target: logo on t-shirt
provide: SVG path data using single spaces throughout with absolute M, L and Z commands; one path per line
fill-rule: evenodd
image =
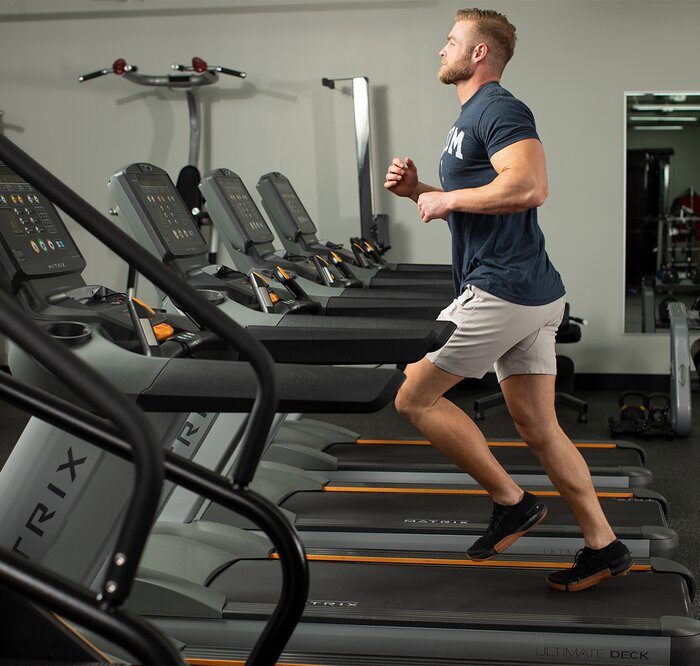
M 446 152 L 453 155 L 459 159 L 463 159 L 462 149 L 462 142 L 464 138 L 464 131 L 458 131 L 457 126 L 453 126 L 449 132 L 447 138 L 443 153 Z

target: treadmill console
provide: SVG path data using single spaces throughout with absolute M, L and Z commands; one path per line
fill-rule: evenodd
M 264 266 L 272 270 L 279 266 L 296 273 L 301 277 L 322 284 L 342 287 L 347 286 L 334 267 L 329 265 L 324 257 L 319 257 L 317 262 L 313 257 L 291 252 L 280 254 L 275 250 L 273 234 L 239 176 L 228 169 L 220 168 L 207 173 L 201 181 L 200 188 L 206 201 L 207 209 L 213 222 L 219 229 L 222 237 L 229 246 L 238 253 L 248 255 L 255 267 Z
M 27 280 L 75 273 L 79 275 L 87 265 L 52 203 L 22 178 L 9 169 L 6 165 L 0 163 L 0 263 L 3 269 L 0 275 L 0 283 L 3 288 L 15 292 L 21 283 Z
M 318 231 L 288 179 L 283 174 L 272 172 L 261 177 L 257 185 L 264 207 L 278 231 L 291 240 L 295 240 L 299 234 L 315 235 Z
M 257 245 L 274 243 L 274 236 L 267 223 L 261 214 L 240 177 L 235 173 L 227 169 L 218 169 L 205 176 L 204 181 L 206 185 L 205 192 L 208 207 L 213 206 L 223 207 L 226 211 L 228 218 L 234 218 L 236 222 L 236 248 L 245 253 L 250 244 Z
M 110 180 L 110 186 L 121 214 L 127 224 L 131 225 L 135 236 L 142 240 L 145 229 L 162 260 L 166 261 L 208 254 L 209 247 L 190 212 L 185 205 L 166 171 L 150 164 L 138 163 L 129 166 L 116 173 Z M 134 214 L 141 220 L 147 221 L 145 225 L 139 221 L 133 219 Z

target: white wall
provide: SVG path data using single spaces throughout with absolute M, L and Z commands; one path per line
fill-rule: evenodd
M 454 90 L 437 82 L 438 55 L 460 2 L 438 0 L 265 2 L 187 3 L 199 13 L 166 9 L 178 5 L 169 0 L 125 2 L 94 2 L 0 3 L 0 77 L 6 134 L 102 211 L 110 205 L 105 183 L 112 171 L 133 161 L 150 161 L 176 174 L 187 158 L 187 112 L 182 93 L 141 89 L 113 75 L 79 85 L 77 76 L 123 57 L 146 73 L 164 73 L 172 62 L 187 62 L 195 54 L 210 62 L 247 71 L 247 80 L 227 79 L 202 91 L 206 128 L 202 168 L 227 167 L 239 172 L 252 192 L 261 174 L 275 169 L 289 177 L 326 238 L 343 241 L 358 229 L 351 98 L 321 87 L 321 77 L 368 76 L 371 84 L 376 210 L 390 214 L 394 261 L 449 261 L 449 239 L 443 223 L 421 224 L 411 203 L 394 199 L 380 188 L 385 164 L 393 155 L 412 155 L 424 180 L 437 181 L 437 162 L 446 134 L 459 110 Z M 502 83 L 533 108 L 548 159 L 551 194 L 540 215 L 552 259 L 563 275 L 574 312 L 591 320 L 582 344 L 568 348 L 580 372 L 621 373 L 666 373 L 669 365 L 668 337 L 623 335 L 623 115 L 625 90 L 687 90 L 698 86 L 700 3 L 668 0 L 494 0 L 487 5 L 505 13 L 518 28 L 519 43 Z M 125 282 L 125 268 L 115 257 L 72 226 L 89 263 L 86 280 L 121 287 Z M 31 14 L 40 5 L 56 11 L 56 15 Z

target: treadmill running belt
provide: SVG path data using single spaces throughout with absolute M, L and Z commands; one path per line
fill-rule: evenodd
M 636 572 L 607 581 L 581 594 L 568 594 L 551 590 L 544 581 L 547 569 L 432 566 L 322 562 L 311 561 L 310 569 L 309 609 L 305 615 L 331 615 L 352 622 L 371 621 L 420 625 L 465 627 L 476 625 L 504 628 L 537 625 L 544 629 L 573 630 L 594 626 L 602 633 L 611 633 L 622 627 L 633 633 L 658 629 L 659 619 L 665 616 L 692 617 L 686 583 L 682 576 L 662 573 Z M 240 610 L 247 604 L 272 606 L 278 598 L 281 581 L 279 563 L 272 560 L 251 560 L 236 562 L 211 581 L 210 588 L 223 594 Z
M 297 515 L 296 527 L 301 528 L 317 527 L 334 528 L 382 528 L 429 532 L 484 530 L 489 521 L 492 509 L 491 498 L 483 495 L 444 495 L 401 493 L 341 492 L 299 492 L 284 501 L 281 506 Z M 654 501 L 643 501 L 601 497 L 601 505 L 609 521 L 621 538 L 626 533 L 638 533 L 643 526 L 666 526 L 666 521 L 660 504 Z M 532 530 L 547 535 L 564 532 L 580 534 L 580 529 L 571 511 L 560 496 L 542 498 L 549 510 L 546 519 Z
M 432 446 L 410 446 L 386 444 L 380 445 L 358 445 L 354 443 L 338 443 L 325 448 L 324 452 L 337 457 L 339 461 L 339 469 L 398 467 L 419 467 L 428 469 L 455 468 L 454 464 Z M 634 449 L 583 449 L 578 449 L 590 468 L 600 468 L 617 469 L 628 466 L 638 466 L 642 463 L 638 452 Z M 524 467 L 541 469 L 541 465 L 528 447 L 494 447 L 490 450 L 499 462 L 510 469 Z

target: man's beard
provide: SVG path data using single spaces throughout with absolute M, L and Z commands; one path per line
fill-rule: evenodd
M 443 65 L 438 72 L 438 79 L 444 84 L 455 84 L 459 82 L 468 80 L 474 75 L 474 69 L 469 60 L 465 59 L 464 61 L 450 65 Z

